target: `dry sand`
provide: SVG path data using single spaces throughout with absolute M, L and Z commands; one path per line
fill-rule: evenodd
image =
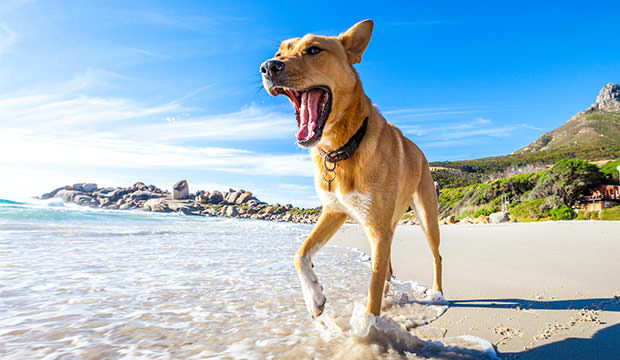
M 441 250 L 444 266 L 444 283 L 445 297 L 452 303 L 447 312 L 431 325 L 447 329 L 446 336 L 475 335 L 492 341 L 502 359 L 620 359 L 620 222 L 582 221 L 515 223 L 495 225 L 449 225 L 441 227 Z M 424 236 L 419 226 L 399 226 L 392 246 L 392 260 L 396 277 L 401 280 L 416 280 L 429 288 L 432 284 L 432 258 Z M 349 225 L 342 228 L 329 244 L 358 248 L 370 255 L 369 245 L 360 226 Z

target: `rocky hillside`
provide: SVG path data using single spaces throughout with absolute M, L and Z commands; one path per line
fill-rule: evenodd
M 588 109 L 578 113 L 562 126 L 543 135 L 533 143 L 515 152 L 514 154 L 522 154 L 545 151 L 564 150 L 575 148 L 598 148 L 612 146 L 620 144 L 620 85 L 609 82 L 600 92 L 594 104 Z
M 435 162 L 430 165 L 442 171 L 433 171 L 433 175 L 442 187 L 459 187 L 505 177 L 521 173 L 525 173 L 549 168 L 553 164 L 562 159 L 577 158 L 592 161 L 607 160 L 620 158 L 620 85 L 609 83 L 601 90 L 595 102 L 590 108 L 575 115 L 564 125 L 543 135 L 533 143 L 509 155 L 461 161 L 447 162 Z M 456 175 L 444 169 L 456 169 L 461 172 Z

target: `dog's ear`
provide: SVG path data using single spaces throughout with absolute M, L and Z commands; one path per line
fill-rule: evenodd
M 350 63 L 353 64 L 360 63 L 363 54 L 371 38 L 373 27 L 373 22 L 370 20 L 366 20 L 359 22 L 338 37 L 339 40 L 345 49 L 347 53 Z

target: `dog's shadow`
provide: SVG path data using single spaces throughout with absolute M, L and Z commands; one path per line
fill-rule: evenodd
M 547 301 L 543 300 L 511 299 L 482 299 L 460 300 L 450 300 L 450 307 L 458 308 L 459 307 L 507 309 L 528 310 L 579 310 L 583 309 L 592 310 L 600 310 L 616 312 L 620 312 L 620 296 L 616 296 L 609 298 L 595 298 L 583 299 L 561 300 L 551 300 Z
M 620 324 L 616 324 L 602 329 L 597 332 L 590 338 L 568 338 L 555 342 L 539 346 L 523 352 L 507 353 L 497 354 L 503 359 L 533 360 L 538 359 L 556 360 L 575 359 L 606 360 L 620 360 Z
M 604 328 L 595 333 L 591 338 L 568 338 L 555 342 L 539 346 L 522 352 L 505 353 L 497 354 L 503 359 L 542 359 L 553 360 L 576 359 L 615 359 L 620 360 L 620 323 Z M 473 308 L 530 310 L 592 310 L 599 311 L 620 312 L 620 295 L 609 298 L 597 298 L 562 300 L 551 300 L 547 301 L 541 300 L 511 299 L 488 299 L 454 300 L 450 301 L 450 307 Z

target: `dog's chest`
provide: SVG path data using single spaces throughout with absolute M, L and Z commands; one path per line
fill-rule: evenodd
M 340 188 L 336 188 L 334 192 L 327 192 L 318 187 L 317 187 L 316 191 L 323 205 L 328 206 L 332 209 L 346 213 L 358 220 L 361 224 L 365 224 L 368 220 L 368 216 L 371 203 L 371 199 L 369 195 L 360 193 L 356 191 L 344 194 L 340 192 Z

